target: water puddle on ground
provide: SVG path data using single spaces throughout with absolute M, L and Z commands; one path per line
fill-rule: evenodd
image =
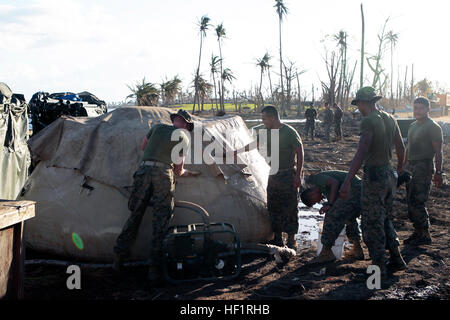
M 319 223 L 324 221 L 324 215 L 319 214 L 319 210 L 322 205 L 320 204 L 316 204 L 311 208 L 306 207 L 301 201 L 298 207 L 299 211 L 298 213 L 299 229 L 296 238 L 298 244 L 300 248 L 308 247 L 312 245 L 316 245 L 318 240 L 319 234 Z

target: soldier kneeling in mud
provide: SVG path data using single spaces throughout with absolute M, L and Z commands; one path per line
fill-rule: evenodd
M 361 245 L 361 239 L 360 232 L 356 218 L 360 216 L 361 212 L 361 179 L 355 175 L 351 182 L 351 197 L 347 200 L 339 198 L 338 190 L 346 178 L 347 172 L 343 171 L 324 171 L 308 177 L 307 183 L 313 187 L 304 190 L 301 194 L 301 200 L 306 206 L 310 207 L 319 202 L 326 196 L 328 202 L 325 202 L 319 212 L 325 215 L 321 240 L 323 248 L 319 256 L 311 260 L 308 264 L 320 264 L 334 261 L 336 258 L 331 250 L 342 229 L 346 226 L 346 234 L 349 240 L 352 244 L 352 249 L 345 254 L 345 259 L 364 260 L 364 254 Z

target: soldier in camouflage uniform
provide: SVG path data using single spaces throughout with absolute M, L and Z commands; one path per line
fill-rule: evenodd
M 131 214 L 126 222 L 114 248 L 115 258 L 113 267 L 116 272 L 120 272 L 125 258 L 129 255 L 131 247 L 136 239 L 142 219 L 149 205 L 153 206 L 151 248 L 149 262 L 148 280 L 152 282 L 159 282 L 162 278 L 161 264 L 162 260 L 162 242 L 166 234 L 174 206 L 174 192 L 175 188 L 174 175 L 182 176 L 197 175 L 198 173 L 184 169 L 184 162 L 182 153 L 179 159 L 172 159 L 171 154 L 173 147 L 180 143 L 184 144 L 182 150 L 186 151 L 189 144 L 187 134 L 180 130 L 180 136 L 179 141 L 171 141 L 172 133 L 178 129 L 193 130 L 193 123 L 189 114 L 181 109 L 177 114 L 171 114 L 173 125 L 157 124 L 152 127 L 142 142 L 141 148 L 144 152 L 142 162 L 133 177 L 134 181 L 128 204 Z
M 397 170 L 400 174 L 403 170 L 404 154 L 405 150 L 396 119 L 385 112 L 377 110 L 375 103 L 382 97 L 375 95 L 375 89 L 371 87 L 363 87 L 358 91 L 352 104 L 357 106 L 363 117 L 360 126 L 361 135 L 357 151 L 353 160 L 348 174 L 340 189 L 340 194 L 343 199 L 348 199 L 350 192 L 350 181 L 363 164 L 363 172 L 361 226 L 364 240 L 369 250 L 369 254 L 372 260 L 372 264 L 379 266 L 383 276 L 386 276 L 386 265 L 385 250 L 389 248 L 390 258 L 387 267 L 392 270 L 406 269 L 406 265 L 399 250 L 399 241 L 392 223 L 392 208 L 396 185 L 396 180 L 393 170 L 389 164 L 392 157 L 392 146 L 395 145 L 398 160 L 397 165 Z
M 324 122 L 324 128 L 325 140 L 328 142 L 332 141 L 331 140 L 330 136 L 331 128 L 333 121 L 333 112 L 330 108 L 330 106 L 328 102 L 325 103 Z
M 332 251 L 335 242 L 345 225 L 347 237 L 352 244 L 352 249 L 344 255 L 346 259 L 364 260 L 364 254 L 361 245 L 361 241 L 360 232 L 356 218 L 360 216 L 361 210 L 361 179 L 355 175 L 351 183 L 351 196 L 349 200 L 340 199 L 338 194 L 339 188 L 346 178 L 347 172 L 343 171 L 324 171 L 308 177 L 308 183 L 313 186 L 301 192 L 301 200 L 306 206 L 310 207 L 319 202 L 326 196 L 328 202 L 325 202 L 319 212 L 325 215 L 321 240 L 323 248 L 319 256 L 308 262 L 311 264 L 317 264 L 331 262 L 336 259 Z
M 428 98 L 421 97 L 414 100 L 414 115 L 417 121 L 413 122 L 410 126 L 408 131 L 407 166 L 408 171 L 412 174 L 412 178 L 407 184 L 407 193 L 408 215 L 414 226 L 414 233 L 403 243 L 414 245 L 431 244 L 432 240 L 429 231 L 430 222 L 428 212 L 425 205 L 428 199 L 431 189 L 433 174 L 436 168 L 434 175 L 434 182 L 436 187 L 442 186 L 442 146 L 443 136 L 441 127 L 429 117 L 430 105 Z M 435 167 L 432 159 L 435 158 Z
M 309 132 L 311 133 L 311 139 L 314 140 L 315 128 L 315 120 L 317 116 L 317 112 L 314 108 L 314 107 L 313 103 L 311 103 L 309 108 L 305 111 L 304 115 L 306 119 L 305 128 L 305 137 L 307 140 Z
M 298 189 L 301 185 L 301 177 L 303 166 L 303 147 L 301 138 L 295 129 L 288 125 L 281 123 L 278 113 L 275 107 L 271 106 L 266 106 L 262 111 L 262 119 L 266 129 L 268 129 L 267 142 L 267 156 L 271 157 L 273 162 L 274 157 L 278 157 L 278 170 L 271 171 L 268 181 L 267 192 L 267 204 L 272 223 L 272 228 L 274 232 L 274 238 L 271 243 L 278 246 L 284 246 L 282 235 L 283 232 L 287 233 L 287 246 L 293 249 L 297 249 L 297 243 L 295 237 L 298 231 Z M 278 143 L 279 154 L 271 155 L 272 144 Z M 248 153 L 256 144 L 250 144 L 242 148 Z M 272 136 L 277 129 L 278 131 L 278 141 L 272 140 Z M 256 145 L 260 150 L 259 135 Z M 234 156 L 237 157 L 237 151 L 234 151 Z M 272 161 L 272 169 L 274 169 Z
M 342 138 L 342 122 L 343 110 L 335 103 L 333 107 L 335 108 L 334 115 L 334 119 L 335 133 L 337 140 L 341 140 Z

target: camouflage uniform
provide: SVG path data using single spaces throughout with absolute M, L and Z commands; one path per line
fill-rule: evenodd
M 362 192 L 362 198 L 361 225 L 364 241 L 368 247 L 370 256 L 373 261 L 385 261 L 385 249 L 396 249 L 399 245 L 398 237 L 391 220 L 393 201 L 396 190 L 396 180 L 391 166 L 381 166 L 379 167 L 364 167 L 364 172 Z
M 330 141 L 330 136 L 331 128 L 333 120 L 333 111 L 330 109 L 326 109 L 325 112 L 324 121 L 324 125 L 325 139 L 328 141 Z
M 342 120 L 343 112 L 341 108 L 337 108 L 334 114 L 335 133 L 336 137 L 338 138 L 342 138 Z
M 275 233 L 281 232 L 285 232 L 289 234 L 297 234 L 299 225 L 298 222 L 298 191 L 293 185 L 294 179 L 296 172 L 295 168 L 279 170 L 277 174 L 269 176 L 267 191 L 267 203 L 272 223 L 272 228 Z
M 356 218 L 360 216 L 361 212 L 361 184 L 359 183 L 351 187 L 351 198 L 347 200 L 340 198 L 335 201 L 333 205 L 325 215 L 322 234 L 321 241 L 324 246 L 333 246 L 341 231 L 346 225 L 346 234 L 349 240 L 353 242 L 360 242 L 360 232 Z
M 314 139 L 315 125 L 315 119 L 317 115 L 317 113 L 315 109 L 311 109 L 311 108 L 305 111 L 306 124 L 305 122 L 305 134 L 307 138 L 309 132 L 311 132 L 311 139 Z
M 117 240 L 117 244 L 114 248 L 115 253 L 122 256 L 127 256 L 137 236 L 139 227 L 146 210 L 150 203 L 153 207 L 152 224 L 153 229 L 151 242 L 152 244 L 150 255 L 150 265 L 160 266 L 162 261 L 162 242 L 167 232 L 169 222 L 172 216 L 174 205 L 174 192 L 175 188 L 173 171 L 168 164 L 166 168 L 154 166 L 141 165 L 133 176 L 134 180 L 133 188 L 129 199 L 128 206 L 131 214 L 126 222 L 122 231 Z
M 433 159 L 425 159 L 427 160 L 408 161 L 408 169 L 412 175 L 411 180 L 406 185 L 407 192 L 408 214 L 409 217 L 412 222 L 415 229 L 428 229 L 430 225 L 428 212 L 425 206 L 431 190 L 432 182 L 432 178 L 434 171 Z

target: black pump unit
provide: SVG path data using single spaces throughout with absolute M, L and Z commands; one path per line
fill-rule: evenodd
M 204 223 L 200 223 L 184 225 L 178 225 L 170 227 L 162 245 L 163 255 L 163 270 L 166 280 L 171 283 L 201 280 L 205 280 L 232 279 L 238 276 L 241 270 L 241 248 L 239 238 L 232 224 L 226 223 L 210 223 L 208 213 L 201 207 L 191 203 L 181 201 L 176 203 L 176 207 L 182 208 L 194 211 L 201 215 Z

